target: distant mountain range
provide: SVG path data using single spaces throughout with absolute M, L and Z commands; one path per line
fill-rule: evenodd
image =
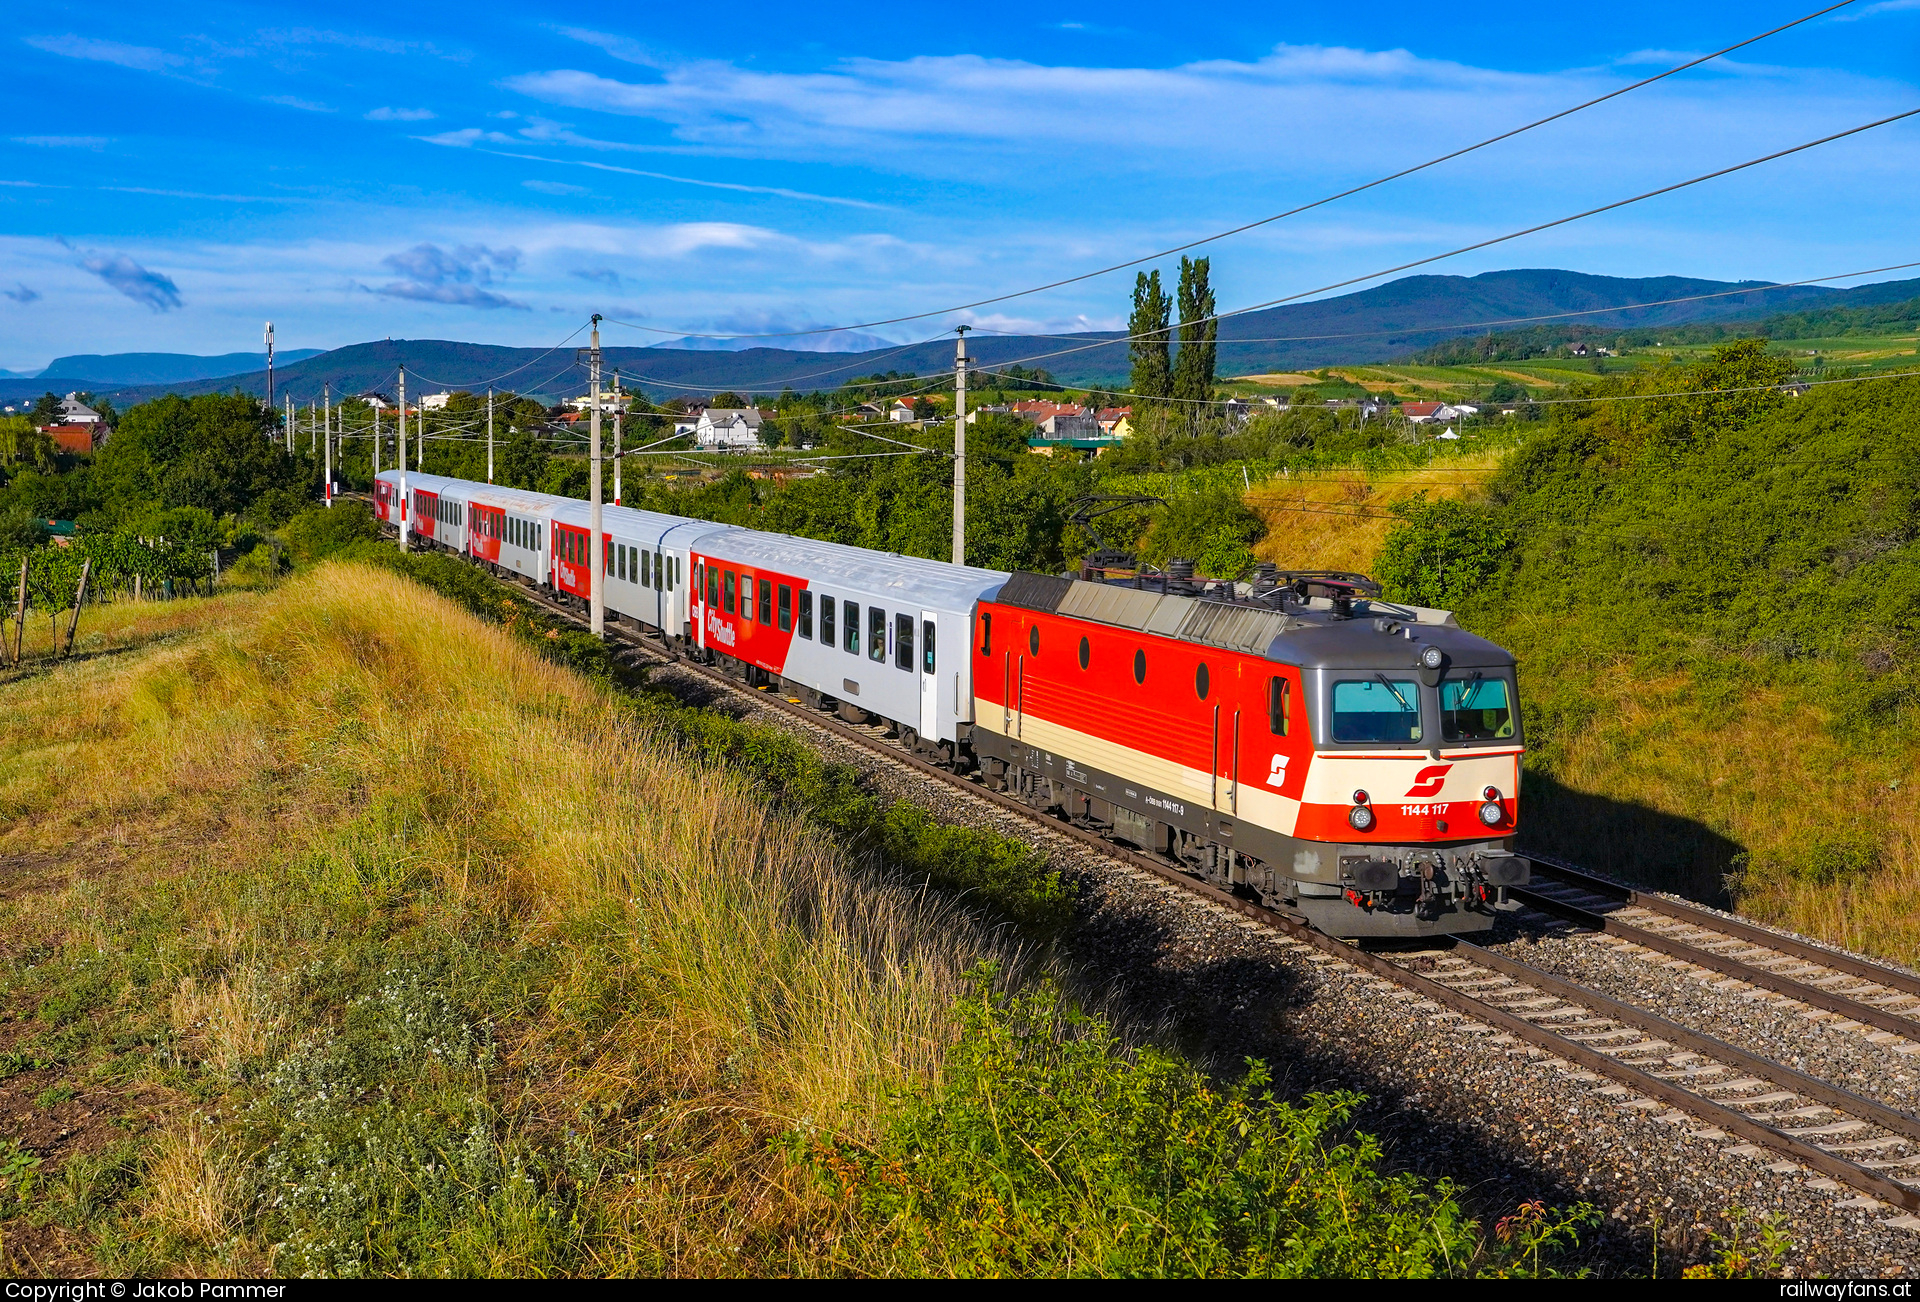
M 1627 279 L 1556 270 L 1508 270 L 1468 277 L 1412 276 L 1348 295 L 1250 312 L 1221 321 L 1218 372 L 1224 376 L 1391 360 L 1447 338 L 1509 327 L 1535 317 L 1582 312 L 1566 319 L 1609 328 L 1756 319 L 1791 308 L 1868 306 L 1920 297 L 1920 280 L 1885 282 L 1845 290 L 1671 277 Z M 326 351 L 288 350 L 276 355 L 276 397 L 290 394 L 298 404 L 319 398 L 324 385 L 337 397 L 374 388 L 391 391 L 398 366 L 408 367 L 409 395 L 489 386 L 558 399 L 585 391 L 585 369 L 572 347 L 545 350 L 436 340 L 379 340 Z M 715 341 L 678 340 L 664 346 L 604 349 L 604 366 L 656 398 L 726 389 L 754 393 L 833 388 L 858 375 L 887 371 L 933 374 L 951 368 L 954 347 L 951 335 L 920 343 L 831 352 L 755 347 L 725 350 L 698 346 Z M 122 406 L 168 392 L 187 394 L 234 389 L 264 394 L 264 354 L 195 358 L 169 354 L 62 358 L 33 380 L 0 379 L 0 401 L 31 399 L 46 390 L 93 389 Z M 1128 350 L 1118 331 L 1059 336 L 996 335 L 975 331 L 967 342 L 976 367 L 1039 366 L 1063 382 L 1122 386 L 1129 370 Z M 235 361 L 249 369 L 220 373 L 208 368 Z
M 0 372 L 0 377 L 40 381 L 49 385 L 59 382 L 121 388 L 143 385 L 172 384 L 227 377 L 259 369 L 264 373 L 266 353 L 237 352 L 209 356 L 169 353 L 129 353 L 106 355 L 83 354 L 60 357 L 38 372 Z M 319 355 L 327 350 L 310 348 L 275 351 L 276 369 Z

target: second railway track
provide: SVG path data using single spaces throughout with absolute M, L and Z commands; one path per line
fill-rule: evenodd
M 1399 986 L 1437 1016 L 1470 1019 L 1609 1085 L 1600 1092 L 1671 1123 L 1696 1122 L 1694 1138 L 1741 1140 L 1733 1151 L 1745 1156 L 1778 1153 L 1775 1170 L 1802 1168 L 1816 1173 L 1816 1187 L 1850 1187 L 1862 1195 L 1857 1205 L 1896 1208 L 1890 1227 L 1920 1231 L 1920 1118 L 1478 944 L 1458 939 L 1451 948 L 1380 954 L 1317 932 L 1302 923 L 1202 882 L 1171 865 L 910 754 L 877 727 L 855 725 L 682 657 L 630 626 L 608 624 L 608 637 L 625 647 L 799 720 L 1087 847 L 1139 874 L 1277 935 L 1289 946 L 1309 948 Z M 1920 1038 L 1920 979 L 1663 898 L 1644 896 L 1549 858 L 1531 856 L 1559 879 L 1526 895 L 1530 907 L 1684 960 L 1880 1029 L 1878 1035 Z M 514 582 L 507 585 L 517 596 L 570 623 L 584 624 L 579 612 Z

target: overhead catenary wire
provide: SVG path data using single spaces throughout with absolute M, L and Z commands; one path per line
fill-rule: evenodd
M 627 324 L 630 328 L 691 338 L 724 339 L 758 339 L 789 338 L 875 328 L 941 316 L 1030 296 L 1150 262 L 1240 234 L 1344 199 L 1448 162 L 1615 99 L 1814 20 L 1852 4 L 1855 0 L 1838 0 L 1819 9 L 1712 52 L 1684 62 L 1623 87 L 1409 167 L 1267 217 L 1245 223 L 1164 250 L 1036 286 L 949 307 L 873 321 L 792 331 L 730 334 L 703 333 Z

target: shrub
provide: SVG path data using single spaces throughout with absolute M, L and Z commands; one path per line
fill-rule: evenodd
M 849 1215 L 841 1249 L 855 1273 L 917 1276 L 1280 1277 L 1435 1277 L 1487 1268 L 1506 1275 L 1542 1271 L 1537 1252 L 1566 1242 L 1592 1212 L 1519 1214 L 1489 1253 L 1447 1183 L 1381 1173 L 1378 1141 L 1347 1129 L 1358 1095 L 1316 1092 L 1295 1106 L 1274 1098 L 1266 1066 L 1254 1060 L 1237 1083 L 1217 1085 L 1187 1061 L 1153 1048 L 1126 1052 L 1105 1022 L 1072 1015 L 1049 988 L 1007 997 L 992 994 L 990 970 L 982 970 L 974 994 L 962 1007 L 964 1034 L 947 1056 L 945 1082 L 939 1089 L 899 1099 L 872 1145 L 801 1134 L 790 1140 Z
M 1390 529 L 1374 567 L 1390 598 L 1424 606 L 1452 608 L 1483 592 L 1503 566 L 1514 536 L 1489 511 L 1452 499 L 1430 500 L 1423 494 L 1393 503 L 1390 509 L 1402 521 Z

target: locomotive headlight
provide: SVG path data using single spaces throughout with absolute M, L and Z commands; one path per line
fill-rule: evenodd
M 1443 654 L 1439 647 L 1430 645 L 1423 649 L 1420 656 L 1420 664 L 1430 670 L 1436 670 L 1440 668 L 1443 662 Z
M 1504 811 L 1499 803 L 1490 800 L 1480 806 L 1478 813 L 1481 821 L 1489 827 L 1497 826 L 1504 819 Z
M 1375 816 L 1372 810 L 1365 805 L 1355 805 L 1349 810 L 1348 819 L 1350 826 L 1357 831 L 1364 832 L 1371 830 L 1375 823 Z

